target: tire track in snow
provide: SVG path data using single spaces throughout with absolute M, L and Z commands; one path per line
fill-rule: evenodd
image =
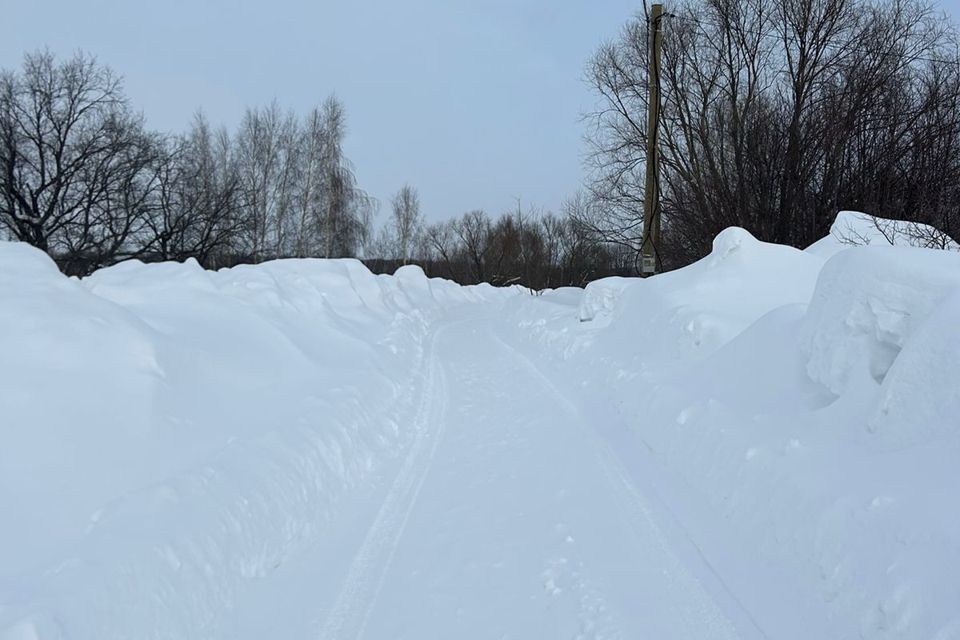
M 632 480 L 616 454 L 607 443 L 599 443 L 597 454 L 608 480 L 629 518 L 634 532 L 657 548 L 665 563 L 670 565 L 671 587 L 686 595 L 685 601 L 689 603 L 697 613 L 699 618 L 707 623 L 713 630 L 711 638 L 736 640 L 743 637 L 726 613 L 705 589 L 700 580 L 674 550 L 674 546 L 658 523 L 657 518 L 651 506 Z M 759 637 L 767 638 L 752 616 L 730 590 L 696 546 L 701 561 L 720 583 L 753 626 Z M 676 525 L 695 547 L 695 544 L 678 521 Z
M 445 374 L 437 360 L 435 346 L 438 337 L 446 328 L 442 328 L 433 333 L 427 349 L 425 381 L 414 421 L 414 440 L 395 479 L 351 564 L 341 589 L 320 633 L 320 640 L 343 640 L 362 637 L 407 524 L 444 433 L 447 394 Z
M 673 528 L 679 530 L 687 543 L 695 550 L 697 562 L 716 580 L 740 615 L 736 616 L 747 621 L 746 626 L 734 625 L 728 614 L 705 588 L 697 574 L 678 554 L 663 528 L 658 522 L 658 514 L 635 482 L 610 443 L 585 425 L 587 421 L 582 409 L 548 376 L 527 356 L 491 330 L 490 335 L 501 344 L 555 396 L 560 406 L 579 423 L 583 425 L 593 443 L 601 468 L 628 518 L 635 534 L 657 548 L 665 562 L 670 565 L 670 580 L 665 586 L 686 596 L 682 599 L 689 603 L 697 613 L 697 617 L 712 629 L 711 638 L 734 640 L 741 638 L 740 632 L 746 632 L 748 636 L 766 640 L 767 636 L 749 611 L 731 590 L 702 552 L 687 530 L 671 512 L 666 515 L 672 519 Z

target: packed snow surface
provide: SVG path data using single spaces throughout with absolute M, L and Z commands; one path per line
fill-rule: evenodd
M 81 280 L 64 278 L 45 255 L 22 244 L 0 243 L 0 640 L 160 638 L 523 638 L 960 639 L 960 253 L 911 246 L 862 213 L 843 212 L 830 236 L 805 252 L 760 242 L 739 228 L 718 235 L 711 254 L 691 267 L 642 281 L 618 277 L 532 296 L 521 288 L 461 287 L 406 266 L 392 276 L 374 276 L 355 260 L 289 260 L 210 272 L 195 263 L 121 264 Z M 841 228 L 865 241 L 855 247 Z

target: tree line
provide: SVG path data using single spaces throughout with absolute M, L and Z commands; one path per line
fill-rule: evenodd
M 726 226 L 743 226 L 762 240 L 804 247 L 827 234 L 837 210 L 856 209 L 884 218 L 928 223 L 955 237 L 960 236 L 960 45 L 954 24 L 931 5 L 917 0 L 680 0 L 668 4 L 660 26 L 664 34 L 661 67 L 653 68 L 649 59 L 647 15 L 639 15 L 625 26 L 620 36 L 597 50 L 588 67 L 588 79 L 600 100 L 589 127 L 591 194 L 597 203 L 582 221 L 603 238 L 636 250 L 641 237 L 648 83 L 659 81 L 662 91 L 660 146 L 663 235 L 659 252 L 669 267 L 683 265 L 707 253 L 713 237 Z M 942 238 L 930 238 L 931 247 L 944 242 Z
M 612 244 L 600 241 L 594 233 L 578 222 L 580 209 L 587 205 L 585 196 L 579 194 L 567 201 L 561 214 L 557 215 L 534 207 L 525 209 L 518 201 L 515 209 L 494 218 L 481 210 L 470 211 L 457 218 L 425 225 L 419 210 L 419 197 L 415 188 L 405 185 L 392 200 L 391 216 L 381 230 L 371 253 L 378 258 L 367 260 L 368 267 L 377 272 L 391 272 L 398 266 L 412 263 L 420 265 L 431 276 L 448 278 L 464 284 L 487 282 L 500 286 L 522 284 L 536 290 L 566 286 L 582 286 L 596 278 L 634 273 L 633 255 Z
M 360 257 L 376 272 L 415 262 L 431 274 L 463 282 L 522 283 L 535 288 L 581 285 L 599 276 L 635 274 L 642 231 L 648 83 L 662 86 L 659 186 L 664 227 L 657 253 L 664 269 L 679 267 L 706 255 L 716 234 L 728 226 L 742 226 L 762 240 L 803 247 L 826 235 L 837 210 L 856 209 L 884 218 L 926 223 L 947 233 L 918 239 L 930 246 L 945 246 L 960 234 L 960 43 L 954 24 L 922 0 L 676 0 L 660 24 L 665 35 L 661 65 L 650 67 L 647 15 L 634 16 L 615 39 L 601 45 L 587 66 L 587 79 L 598 98 L 597 110 L 587 115 L 588 183 L 555 213 L 519 206 L 496 217 L 476 209 L 442 222 L 425 223 L 417 189 L 406 185 L 392 197 L 384 224 L 373 229 L 380 204 L 362 189 L 343 148 L 346 126 L 345 107 L 333 96 L 302 117 L 273 104 L 248 109 L 234 132 L 212 125 L 199 113 L 182 134 L 163 134 L 150 130 L 124 94 L 120 77 L 82 52 L 62 61 L 45 51 L 26 55 L 21 69 L 0 71 L 0 236 L 27 242 L 49 253 L 65 273 L 81 275 L 131 257 L 145 261 L 194 259 L 211 268 L 283 257 Z
M 236 132 L 215 129 L 198 113 L 185 134 L 163 135 L 149 130 L 123 93 L 120 79 L 109 69 L 83 53 L 58 62 L 49 51 L 25 55 L 22 71 L 0 73 L 0 227 L 7 235 L 47 251 L 67 273 L 82 274 L 124 259 L 182 260 L 192 256 L 208 267 L 285 256 L 355 256 L 368 235 L 374 203 L 359 187 L 342 147 L 345 130 L 344 108 L 333 96 L 302 118 L 281 111 L 277 104 L 247 110 Z
M 431 274 L 464 282 L 525 283 L 537 287 L 583 284 L 595 276 L 621 271 L 622 257 L 569 217 L 519 209 L 494 219 L 478 209 L 446 222 L 424 225 L 417 189 L 405 185 L 391 201 L 391 214 L 377 235 L 372 230 L 379 203 L 360 188 L 354 171 L 342 148 L 347 123 L 343 105 L 333 96 L 301 118 L 277 105 L 247 109 L 235 132 L 213 127 L 202 114 L 196 115 L 185 133 L 169 135 L 151 131 L 124 94 L 120 77 L 83 52 L 61 61 L 45 51 L 25 55 L 22 69 L 0 71 L 0 235 L 26 242 L 49 253 L 65 273 L 82 275 L 126 259 L 151 261 L 195 259 L 211 268 L 284 257 L 361 257 L 377 272 L 416 261 Z

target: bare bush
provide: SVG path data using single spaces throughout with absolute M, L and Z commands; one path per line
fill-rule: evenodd
M 665 249 L 674 267 L 706 254 L 713 236 L 727 226 L 743 226 L 763 240 L 803 247 L 825 235 L 838 209 L 859 209 L 883 217 L 930 223 L 956 236 L 960 169 L 956 151 L 960 138 L 960 72 L 956 35 L 950 23 L 920 0 L 859 1 L 853 0 L 689 0 L 672 6 L 663 26 L 666 33 L 661 74 L 663 93 L 661 160 Z M 596 51 L 587 74 L 603 105 L 589 117 L 594 210 L 583 221 L 607 240 L 637 248 L 640 239 L 645 154 L 648 63 L 646 18 L 640 15 L 626 26 L 619 38 Z

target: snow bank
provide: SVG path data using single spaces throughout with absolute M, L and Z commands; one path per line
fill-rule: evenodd
M 678 519 L 678 538 L 688 538 L 712 568 L 704 583 L 722 575 L 723 590 L 749 612 L 760 638 L 960 639 L 960 520 L 954 507 L 960 473 L 960 254 L 879 243 L 854 248 L 833 237 L 804 252 L 761 243 L 735 228 L 718 236 L 711 255 L 690 267 L 642 281 L 599 282 L 583 293 L 578 311 L 537 298 L 510 300 L 514 328 L 504 336 L 519 348 L 535 348 L 544 372 L 572 398 L 593 398 L 579 410 L 603 434 L 626 466 L 645 478 L 667 505 L 659 517 Z M 854 219 L 847 213 L 839 215 L 835 231 Z
M 925 224 L 878 218 L 862 212 L 852 211 L 840 211 L 835 219 L 828 236 L 808 247 L 806 251 L 827 259 L 836 253 L 852 246 L 878 245 L 883 246 L 903 246 L 960 251 L 960 244 L 940 230 Z
M 882 382 L 907 341 L 917 328 L 950 293 L 960 287 L 960 254 L 942 251 L 877 246 L 856 248 L 837 254 L 827 262 L 820 276 L 800 337 L 809 356 L 807 370 L 811 378 L 823 384 L 836 394 L 841 394 L 850 383 L 851 377 L 868 375 L 878 383 Z
M 821 259 L 791 248 L 760 242 L 743 229 L 729 228 L 716 237 L 710 255 L 686 268 L 645 280 L 617 278 L 601 280 L 588 286 L 580 306 L 579 317 L 585 328 L 592 330 L 611 325 L 598 339 L 610 343 L 645 340 L 645 357 L 651 360 L 666 360 L 676 363 L 705 357 L 730 340 L 765 313 L 780 306 L 809 300 L 822 264 Z
M 511 292 L 427 279 L 419 269 L 405 266 L 394 276 L 376 276 L 354 260 L 284 260 L 208 273 L 195 262 L 144 265 L 133 260 L 98 272 L 83 280 L 64 278 L 45 254 L 21 244 L 0 242 L 0 583 L 0 639 L 53 638 L 216 637 L 244 585 L 274 571 L 337 519 L 343 500 L 399 455 L 410 440 L 409 421 L 432 328 L 458 306 L 495 301 Z
M 960 324 L 960 287 L 958 287 L 925 318 L 917 321 L 914 329 L 884 378 L 877 407 L 870 419 L 869 426 L 887 447 L 900 448 L 922 442 L 942 440 L 946 436 L 956 436 L 960 431 Z
M 619 277 L 608 277 L 589 283 L 584 290 L 578 313 L 579 321 L 585 322 L 609 320 L 609 316 L 613 313 L 623 292 L 634 280 L 629 278 Z

